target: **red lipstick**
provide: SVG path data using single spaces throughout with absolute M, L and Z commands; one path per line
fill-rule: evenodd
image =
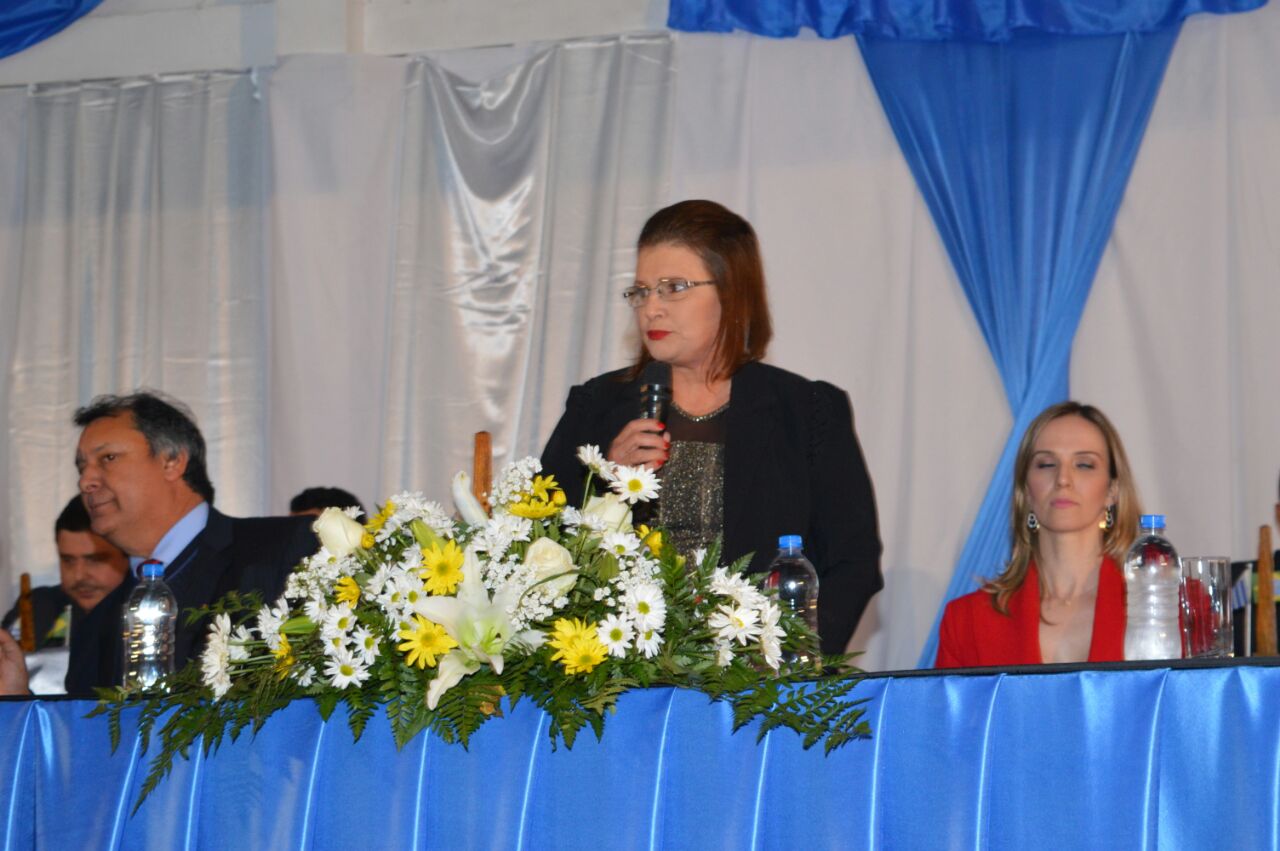
M 660 340 L 669 335 L 670 331 L 660 330 L 651 330 L 646 333 L 649 340 Z

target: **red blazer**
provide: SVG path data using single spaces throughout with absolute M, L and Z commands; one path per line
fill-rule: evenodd
M 1040 589 L 1037 568 L 1032 560 L 1023 583 L 1009 600 L 1009 615 L 1001 614 L 992 605 L 993 596 L 980 589 L 947 603 L 942 620 L 935 668 L 1024 665 L 1043 663 L 1039 641 L 1040 611 Z M 1124 659 L 1125 587 L 1121 571 L 1111 558 L 1105 556 L 1100 571 L 1088 662 L 1119 661 Z

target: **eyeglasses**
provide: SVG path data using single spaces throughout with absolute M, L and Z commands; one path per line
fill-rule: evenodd
M 694 287 L 717 284 L 715 280 L 693 281 L 681 278 L 660 278 L 654 287 L 636 285 L 628 288 L 622 292 L 623 299 L 633 308 L 639 308 L 645 305 L 650 295 L 655 292 L 662 302 L 678 301 L 686 297 L 690 289 Z

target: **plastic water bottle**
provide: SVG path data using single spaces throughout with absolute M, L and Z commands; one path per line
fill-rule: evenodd
M 1140 535 L 1128 552 L 1124 567 L 1127 603 L 1124 655 L 1126 660 L 1154 660 L 1182 658 L 1182 639 L 1179 619 L 1181 570 L 1177 552 L 1164 534 L 1166 518 L 1162 515 L 1142 515 L 1140 522 Z
M 802 549 L 802 537 L 798 535 L 784 535 L 779 538 L 777 555 L 770 565 L 767 586 L 777 590 L 778 602 L 801 616 L 816 636 L 818 632 L 818 597 L 819 581 L 815 568 L 804 555 Z M 783 663 L 816 662 L 819 658 L 819 648 L 814 647 L 809 655 L 787 651 L 783 652 Z
M 146 562 L 143 566 L 143 578 L 131 593 L 123 614 L 124 664 L 123 686 L 129 689 L 152 690 L 161 678 L 173 673 L 176 623 L 178 612 L 177 600 L 163 579 L 163 564 Z

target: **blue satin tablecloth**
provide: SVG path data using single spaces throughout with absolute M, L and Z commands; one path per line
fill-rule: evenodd
M 866 698 L 873 736 L 825 757 L 819 749 L 804 751 L 791 731 L 773 732 L 758 746 L 752 729 L 731 735 L 729 709 L 690 691 L 659 689 L 624 695 L 601 743 L 585 733 L 572 750 L 550 748 L 542 714 L 528 705 L 483 727 L 467 750 L 424 736 L 397 753 L 381 715 L 357 744 L 341 718 L 324 724 L 311 703 L 298 703 L 269 720 L 259 736 L 224 745 L 214 756 L 182 762 L 134 816 L 130 812 L 146 765 L 130 729 L 116 754 L 111 754 L 105 719 L 83 719 L 92 704 L 78 701 L 0 701 L 3 831 L 7 848 L 308 849 L 355 848 L 1136 848 L 1280 848 L 1280 668 L 1231 664 L 1222 667 L 887 677 L 867 679 L 854 690 Z

